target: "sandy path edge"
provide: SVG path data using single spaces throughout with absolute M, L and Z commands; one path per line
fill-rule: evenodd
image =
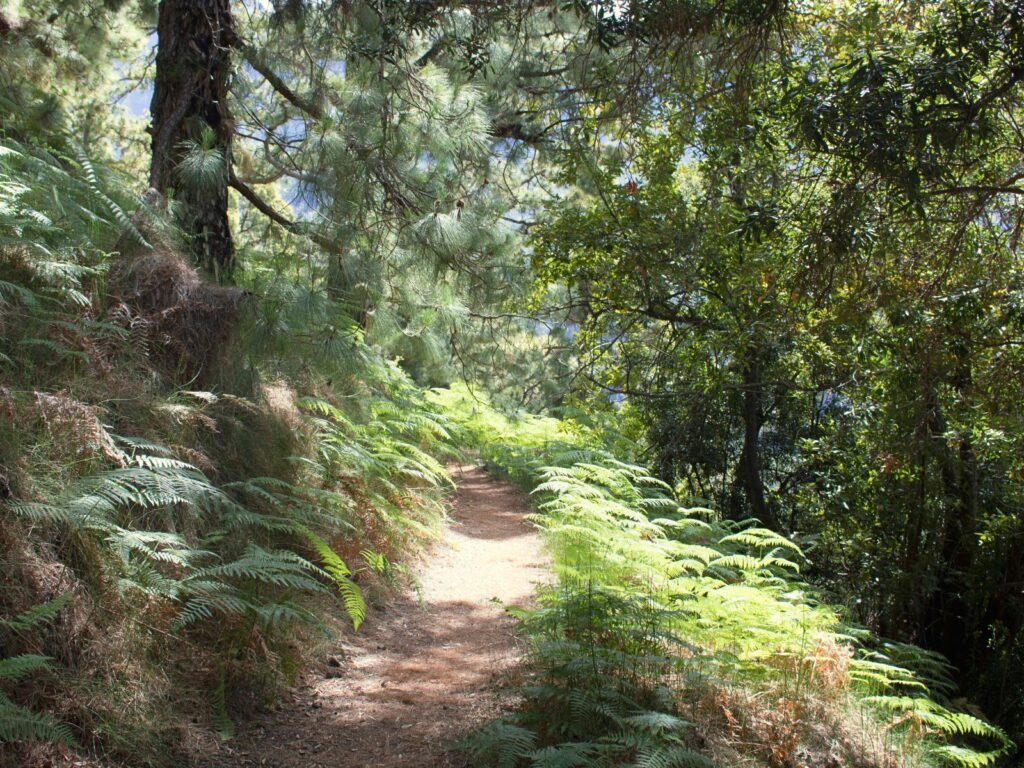
M 452 744 L 475 727 L 501 714 L 496 688 L 520 662 L 522 651 L 514 635 L 515 623 L 503 606 L 528 604 L 538 582 L 547 578 L 547 560 L 538 534 L 523 518 L 530 512 L 529 497 L 508 484 L 492 479 L 476 466 L 451 468 L 458 487 L 451 520 L 442 538 L 418 570 L 420 597 L 404 595 L 372 610 L 360 632 L 338 641 L 332 652 L 341 665 L 325 674 L 311 674 L 283 708 L 244 725 L 235 738 L 221 745 L 195 764 L 204 768 L 249 768 L 256 765 L 283 768 L 459 768 L 467 764 L 463 755 L 450 751 Z

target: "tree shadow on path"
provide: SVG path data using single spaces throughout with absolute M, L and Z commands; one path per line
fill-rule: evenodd
M 475 727 L 503 713 L 496 690 L 512 678 L 522 658 L 522 649 L 515 635 L 516 624 L 503 606 L 528 604 L 537 582 L 546 576 L 546 559 L 538 535 L 523 518 L 531 511 L 528 497 L 508 484 L 490 478 L 479 468 L 462 468 L 454 473 L 459 485 L 450 528 L 419 571 L 421 599 L 401 597 L 371 611 L 362 629 L 336 646 L 334 663 L 294 693 L 286 706 L 243 727 L 236 738 L 199 764 L 204 768 L 271 766 L 282 768 L 464 768 L 466 756 L 451 750 L 452 744 Z

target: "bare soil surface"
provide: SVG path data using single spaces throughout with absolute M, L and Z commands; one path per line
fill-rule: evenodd
M 290 768 L 453 768 L 467 765 L 464 756 L 452 750 L 453 743 L 477 726 L 502 713 L 497 691 L 515 670 L 522 654 L 515 635 L 515 621 L 505 612 L 505 606 L 527 606 L 538 582 L 547 578 L 547 562 L 539 536 L 523 518 L 530 510 L 528 497 L 511 486 L 491 478 L 477 467 L 456 467 L 452 473 L 459 486 L 451 521 L 440 544 L 433 549 L 418 572 L 419 594 L 401 597 L 372 609 L 360 631 L 338 642 L 322 672 L 309 677 L 283 708 L 244 725 L 237 735 L 206 758 L 208 768 L 251 768 L 255 766 Z

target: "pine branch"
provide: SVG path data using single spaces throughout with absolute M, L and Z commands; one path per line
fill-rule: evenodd
M 430 47 L 429 49 L 414 62 L 414 68 L 418 70 L 437 59 L 443 51 L 447 43 L 447 36 L 441 35 Z
M 324 117 L 323 109 L 319 104 L 297 93 L 288 86 L 281 77 L 274 72 L 264 61 L 257 50 L 250 46 L 246 45 L 241 50 L 246 60 L 266 81 L 277 93 L 294 106 L 309 115 L 319 120 Z
M 254 190 L 239 179 L 232 168 L 229 172 L 229 186 L 241 194 L 251 205 L 270 219 L 275 223 L 289 231 L 306 237 L 329 253 L 340 254 L 344 252 L 343 247 L 338 243 L 318 233 L 306 230 L 298 223 L 289 219 L 277 211 L 257 194 Z
M 528 144 L 536 144 L 541 143 L 544 139 L 544 132 L 532 128 L 521 122 L 511 122 L 507 121 L 493 124 L 490 129 L 489 132 L 492 137 L 498 139 L 510 139 Z
M 268 203 L 260 197 L 257 193 L 238 178 L 233 169 L 229 169 L 229 186 L 237 191 L 251 204 L 259 211 L 279 225 L 290 231 L 296 231 L 296 223 L 287 218 L 277 211 Z

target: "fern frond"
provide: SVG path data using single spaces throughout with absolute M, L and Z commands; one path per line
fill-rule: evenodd
M 610 751 L 607 745 L 603 745 L 592 742 L 581 741 L 564 743 L 545 747 L 534 751 L 529 754 L 531 768 L 585 768 L 601 763 L 596 763 L 595 758 Z
M 0 659 L 0 681 L 18 682 L 38 671 L 49 668 L 49 664 L 52 660 L 50 657 L 32 654 L 24 654 L 7 658 Z
M 999 763 L 1007 754 L 1009 748 L 987 751 L 981 751 L 954 745 L 945 744 L 932 747 L 927 751 L 941 760 L 943 764 L 960 768 L 983 768 Z
M 79 746 L 69 726 L 48 715 L 34 712 L 7 702 L 0 702 L 0 742 L 22 742 L 62 744 L 72 748 Z
M 475 755 L 480 762 L 492 764 L 497 768 L 516 768 L 522 759 L 528 759 L 535 748 L 537 739 L 533 732 L 506 719 L 498 719 L 474 731 L 460 743 L 460 748 Z
M 11 304 L 15 299 L 27 307 L 34 308 L 38 306 L 40 299 L 36 293 L 24 286 L 9 282 L 0 280 L 0 305 L 7 304 Z
M 851 679 L 855 681 L 877 685 L 883 690 L 888 690 L 895 687 L 927 691 L 927 687 L 909 670 L 892 664 L 865 658 L 856 658 L 851 660 L 849 672 Z
M 10 620 L 0 617 L 0 625 L 16 632 L 23 632 L 53 620 L 72 598 L 72 593 L 68 592 L 44 603 L 33 606 Z
M 862 703 L 892 712 L 907 713 L 936 730 L 947 735 L 970 735 L 996 740 L 1005 746 L 1011 743 L 1004 732 L 996 726 L 967 713 L 951 710 L 927 698 L 904 696 L 871 696 L 861 699 Z
M 682 745 L 670 744 L 661 744 L 643 749 L 636 759 L 634 763 L 628 764 L 623 768 L 714 768 L 714 763 L 707 757 Z
M 760 549 L 786 549 L 803 556 L 803 552 L 794 542 L 782 535 L 768 529 L 760 528 L 749 528 L 743 531 L 720 538 L 718 544 L 737 543 Z
M 347 613 L 353 624 L 353 628 L 357 630 L 366 617 L 366 603 L 361 591 L 351 578 L 351 571 L 325 540 L 306 528 L 301 528 L 300 532 L 313 548 L 320 559 L 323 568 L 331 577 L 345 605 Z
M 648 711 L 622 718 L 624 725 L 654 734 L 665 732 L 678 731 L 693 727 L 691 723 L 668 713 L 657 711 Z
M 194 570 L 194 578 L 203 580 L 210 579 L 220 580 L 225 579 L 245 580 L 311 592 L 323 591 L 323 587 L 309 572 L 322 573 L 322 571 L 294 553 L 282 550 L 268 551 L 251 544 L 242 555 L 236 559 L 222 564 L 208 566 Z

